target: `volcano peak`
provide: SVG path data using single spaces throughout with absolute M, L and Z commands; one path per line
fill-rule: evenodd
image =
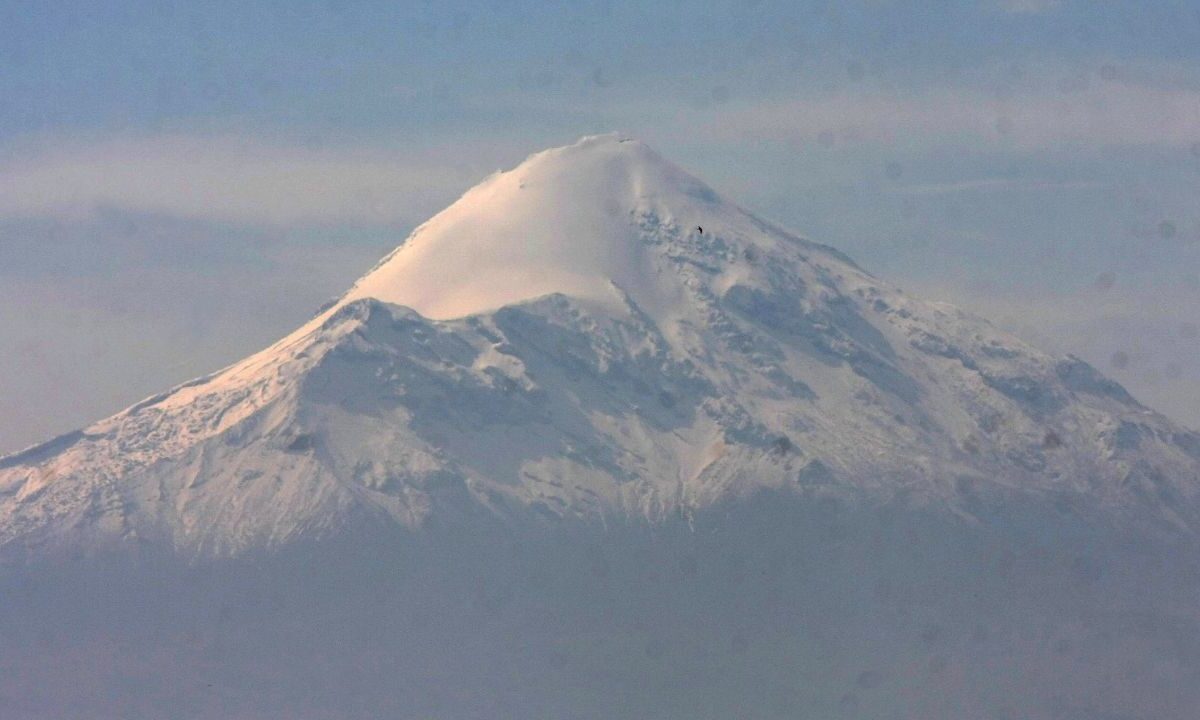
M 354 285 L 342 302 L 367 297 L 410 307 L 432 319 L 447 319 L 476 314 L 551 293 L 612 306 L 623 292 L 645 307 L 668 313 L 680 295 L 674 279 L 655 275 L 645 224 L 668 225 L 676 236 L 685 237 L 706 226 L 710 234 L 723 228 L 743 237 L 754 233 L 743 213 L 700 181 L 663 158 L 642 142 L 614 134 L 588 136 L 571 145 L 535 153 L 511 170 L 493 174 L 412 233 L 400 247 Z

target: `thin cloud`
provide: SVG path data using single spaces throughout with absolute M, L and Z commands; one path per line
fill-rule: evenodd
M 905 186 L 897 189 L 896 193 L 918 196 L 928 196 L 947 195 L 964 192 L 1067 190 L 1089 190 L 1107 187 L 1106 183 L 1095 181 L 1061 181 L 1030 179 L 982 178 L 955 182 L 935 183 Z
M 34 149 L 0 166 L 0 217 L 86 217 L 105 207 L 198 220 L 272 226 L 412 223 L 451 199 L 487 171 L 463 164 L 461 156 L 419 157 L 368 147 L 326 149 L 277 145 L 246 138 L 174 135 L 157 137 L 111 140 L 89 145 Z
M 1062 4 L 1060 0 L 1001 0 L 995 4 L 1003 12 L 1014 14 L 1029 15 L 1040 14 L 1048 12 L 1058 8 Z
M 514 138 L 432 150 L 400 150 L 384 141 L 325 147 L 270 142 L 253 137 L 174 134 L 150 137 L 110 139 L 91 143 L 43 144 L 0 161 L 0 219 L 87 216 L 104 207 L 191 219 L 267 226 L 412 224 L 435 212 L 491 171 L 514 162 L 539 144 Z M 852 92 L 809 91 L 790 98 L 732 101 L 709 113 L 707 122 L 644 119 L 636 124 L 641 135 L 670 137 L 696 146 L 740 144 L 750 139 L 829 147 L 880 144 L 912 151 L 958 143 L 986 151 L 1026 151 L 1072 144 L 1093 148 L 1123 146 L 1192 147 L 1198 140 L 1196 118 L 1200 116 L 1200 91 L 1097 80 L 1082 87 L 998 95 L 976 89 L 947 88 L 911 93 L 860 90 Z M 636 118 L 636 101 L 623 114 Z
M 1071 143 L 1095 146 L 1145 145 L 1188 148 L 1197 141 L 1197 119 L 1200 115 L 1200 92 L 1189 89 L 1172 89 L 1114 82 L 1046 91 L 996 95 L 972 89 L 943 89 L 909 94 L 849 92 L 781 101 L 767 101 L 732 108 L 717 115 L 707 130 L 712 136 L 725 139 L 750 138 L 829 146 L 868 143 L 911 146 L 944 145 L 948 142 L 967 143 L 998 149 L 1031 150 Z

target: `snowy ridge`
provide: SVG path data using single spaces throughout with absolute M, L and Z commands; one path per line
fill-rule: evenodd
M 752 217 L 639 142 L 601 135 L 533 156 L 511 171 L 492 176 L 422 226 L 331 307 L 276 345 L 213 375 L 188 383 L 69 436 L 0 460 L 0 545 L 12 550 L 149 542 L 197 555 L 231 555 L 329 535 L 360 522 L 400 523 L 411 528 L 481 510 L 518 520 L 606 524 L 695 513 L 762 488 L 933 507 L 983 522 L 993 504 L 1019 495 L 1068 513 L 1189 533 L 1197 530 L 1200 437 L 1140 405 L 1121 388 L 1078 359 L 1049 356 L 950 306 L 917 300 L 861 270 L 835 250 L 804 240 Z

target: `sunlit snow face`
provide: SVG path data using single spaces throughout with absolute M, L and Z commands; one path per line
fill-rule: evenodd
M 720 200 L 712 190 L 663 159 L 640 142 L 615 135 L 590 137 L 570 146 L 539 153 L 512 170 L 492 176 L 421 227 L 403 246 L 356 284 L 344 301 L 370 297 L 413 308 L 430 318 L 447 319 L 483 312 L 555 292 L 610 307 L 623 307 L 626 294 L 652 314 L 668 313 L 683 299 L 670 274 L 656 274 L 648 243 L 639 227 L 649 217 L 671 223 L 679 233 L 690 233 L 704 220 L 712 226 L 750 225 L 736 208 Z

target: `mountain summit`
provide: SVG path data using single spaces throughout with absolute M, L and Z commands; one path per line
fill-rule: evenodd
M 750 223 L 703 184 L 664 160 L 641 142 L 610 135 L 585 138 L 575 145 L 539 152 L 511 171 L 494 174 L 421 227 L 399 248 L 356 284 L 342 302 L 366 297 L 408 307 L 431 319 L 444 320 L 479 314 L 555 292 L 619 310 L 625 293 L 642 306 L 665 312 L 684 301 L 676 278 L 664 277 L 654 263 L 653 250 L 630 226 L 631 219 L 663 218 L 685 231 L 722 219 L 746 226 Z
M 515 169 L 493 175 L 422 226 L 338 300 L 280 343 L 214 374 L 182 385 L 75 433 L 0 460 L 0 547 L 14 554 L 146 544 L 194 556 L 229 556 L 333 536 L 364 523 L 420 528 L 483 514 L 515 522 L 600 524 L 689 518 L 766 491 L 846 502 L 921 508 L 984 523 L 1007 507 L 1050 508 L 1053 513 L 1172 532 L 1196 531 L 1200 437 L 1148 409 L 1081 360 L 1043 353 L 952 306 L 921 301 L 870 275 L 838 252 L 760 221 L 635 140 L 600 135 L 533 155 Z

